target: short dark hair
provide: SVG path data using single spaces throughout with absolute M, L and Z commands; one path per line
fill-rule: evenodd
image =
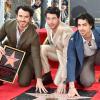
M 21 9 L 25 11 L 29 12 L 30 16 L 31 17 L 32 17 L 34 12 L 32 8 L 30 6 L 26 5 L 21 5 L 17 7 L 15 11 L 16 14 L 18 14 L 19 9 Z
M 92 26 L 92 30 L 94 27 L 95 19 L 92 17 L 93 16 L 88 13 L 82 13 L 84 14 L 80 14 L 80 15 L 76 17 L 75 22 L 75 26 L 79 25 L 78 24 L 78 20 L 81 19 L 85 20 Z
M 58 7 L 48 7 L 45 12 L 45 16 L 47 16 L 48 13 L 52 14 L 56 14 L 57 18 L 61 17 L 60 16 L 60 11 Z

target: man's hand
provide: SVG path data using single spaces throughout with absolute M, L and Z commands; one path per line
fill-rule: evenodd
M 69 90 L 67 96 L 70 98 L 72 98 L 76 96 L 80 96 L 77 91 L 76 88 L 69 88 Z
M 66 91 L 66 84 L 62 83 L 60 83 L 57 88 L 56 92 L 61 94 L 64 93 L 65 95 Z
M 5 52 L 4 48 L 0 46 L 0 61 L 2 57 L 3 54 L 4 56 Z
M 39 91 L 41 93 L 47 93 L 48 92 L 44 86 L 42 82 L 42 79 L 38 78 L 37 77 L 36 89 L 36 91 Z

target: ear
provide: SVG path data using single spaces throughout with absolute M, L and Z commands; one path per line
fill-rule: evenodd
M 16 20 L 18 16 L 19 15 L 16 15 Z
M 33 17 L 34 16 L 30 17 L 30 21 L 32 21 Z

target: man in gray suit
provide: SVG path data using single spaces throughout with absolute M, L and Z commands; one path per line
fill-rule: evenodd
M 33 14 L 33 9 L 28 6 L 19 6 L 18 8 L 17 6 L 16 13 L 16 19 L 13 19 L 6 22 L 4 24 L 1 28 L 0 31 L 0 42 L 2 42 L 6 36 L 8 40 L 7 41 L 7 45 L 11 46 L 12 47 L 16 48 L 20 50 L 22 50 L 26 52 L 26 54 L 21 67 L 18 74 L 18 81 L 20 86 L 29 86 L 33 77 L 34 73 L 37 79 L 36 87 L 37 91 L 39 89 L 40 92 L 47 92 L 47 91 L 44 86 L 43 87 L 41 76 L 42 78 L 42 66 L 40 56 L 40 47 L 38 35 L 35 30 L 34 26 L 31 22 Z M 3 48 L 3 47 L 0 46 L 0 55 L 5 54 L 5 52 Z

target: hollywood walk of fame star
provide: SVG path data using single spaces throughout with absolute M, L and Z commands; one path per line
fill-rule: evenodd
M 47 94 L 33 93 L 25 93 L 28 95 L 34 96 L 38 98 L 34 99 L 35 100 L 50 100 L 48 99 L 53 100 L 72 100 L 81 99 L 79 100 L 83 99 L 87 99 L 92 97 L 80 96 L 81 97 L 76 96 L 73 98 L 68 98 L 66 94 L 59 94 L 55 93 Z
M 5 64 L 6 65 L 10 64 L 13 68 L 14 67 L 14 63 L 20 59 L 15 58 L 15 52 L 13 52 L 10 56 L 6 55 L 5 54 L 7 61 Z

